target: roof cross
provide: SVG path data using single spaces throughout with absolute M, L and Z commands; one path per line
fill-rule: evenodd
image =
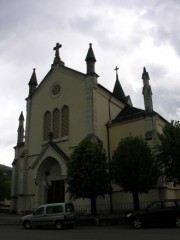
M 55 56 L 58 57 L 59 55 L 59 48 L 63 47 L 62 46 L 61 44 L 57 43 L 56 42 L 56 46 L 52 49 L 55 50 Z
M 116 68 L 114 69 L 116 72 L 116 76 L 118 79 L 118 71 L 119 69 L 116 65 Z

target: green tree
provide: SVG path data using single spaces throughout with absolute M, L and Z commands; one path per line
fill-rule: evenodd
M 0 201 L 2 201 L 6 198 L 9 198 L 10 197 L 11 183 L 11 171 L 6 170 L 3 166 L 0 166 Z
M 110 189 L 110 183 L 107 169 L 106 156 L 102 143 L 97 142 L 93 142 L 87 138 L 83 140 L 73 152 L 71 156 L 71 160 L 68 163 L 67 175 L 68 191 L 74 199 L 81 198 L 89 198 L 91 201 L 91 215 L 97 215 L 96 204 L 96 199 L 98 195 L 104 196 L 104 194 L 109 193 Z
M 180 184 L 180 122 L 178 121 L 170 121 L 172 122 L 166 124 L 163 129 L 163 133 L 159 136 L 160 140 L 160 143 L 157 148 L 158 152 L 158 161 L 160 165 L 162 173 L 166 181 L 174 182 L 176 184 Z
M 112 159 L 110 166 L 112 178 L 116 184 L 120 186 L 126 192 L 131 192 L 133 195 L 134 210 L 140 210 L 139 199 L 139 194 L 146 193 L 153 187 L 153 185 L 157 183 L 158 175 L 158 169 L 155 163 L 155 161 L 151 150 L 147 143 L 142 138 L 138 137 L 129 136 L 121 140 L 119 144 L 115 150 L 113 154 Z

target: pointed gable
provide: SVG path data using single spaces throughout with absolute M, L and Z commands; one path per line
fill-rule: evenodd
M 52 142 L 48 142 L 44 147 L 45 148 L 42 148 L 41 152 L 37 158 L 36 158 L 34 162 L 31 166 L 30 168 L 33 169 L 42 162 L 45 158 L 50 157 L 58 156 L 57 157 L 57 159 L 62 159 L 63 163 L 64 162 L 69 160 L 69 158 L 56 144 Z M 61 158 L 58 158 L 59 157 Z

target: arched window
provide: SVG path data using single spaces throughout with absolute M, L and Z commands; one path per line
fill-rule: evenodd
M 46 142 L 49 138 L 49 134 L 51 130 L 51 114 L 48 110 L 44 115 L 44 139 Z
M 53 112 L 53 138 L 59 138 L 60 123 L 60 111 L 57 109 L 56 108 Z
M 69 107 L 67 106 L 63 106 L 62 111 L 61 126 L 61 137 L 64 137 L 69 135 Z

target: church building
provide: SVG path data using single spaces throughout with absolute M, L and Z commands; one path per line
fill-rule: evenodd
M 82 210 L 87 212 L 90 205 L 88 199 L 72 200 L 67 192 L 66 176 L 67 170 L 67 163 L 73 151 L 84 138 L 88 137 L 97 138 L 102 141 L 108 157 L 110 159 L 113 152 L 121 139 L 130 135 L 139 136 L 143 137 L 148 143 L 152 147 L 158 144 L 158 133 L 161 133 L 164 125 L 167 121 L 153 110 L 152 93 L 151 87 L 149 83 L 149 75 L 144 67 L 142 77 L 142 81 L 144 104 L 144 109 L 139 109 L 133 106 L 130 97 L 125 94 L 118 78 L 118 69 L 116 66 L 116 78 L 113 93 L 98 83 L 98 75 L 95 70 L 96 59 L 92 48 L 92 44 L 89 44 L 89 48 L 85 59 L 86 65 L 86 72 L 82 73 L 66 66 L 62 60 L 59 51 L 62 46 L 58 42 L 54 48 L 55 54 L 54 60 L 49 71 L 42 81 L 38 84 L 35 68 L 29 82 L 29 93 L 26 99 L 26 117 L 22 111 L 19 118 L 17 142 L 15 148 L 15 157 L 13 163 L 12 185 L 11 196 L 11 210 L 20 214 L 33 210 L 40 205 L 46 203 L 72 201 L 77 209 L 87 206 Z M 166 185 L 160 180 L 158 185 L 147 194 L 140 195 L 140 203 L 147 202 L 159 199 L 176 197 L 177 192 L 173 186 Z M 114 185 L 111 202 L 114 206 L 118 204 L 123 208 L 123 203 L 132 204 L 132 199 L 131 194 L 125 193 L 118 187 Z M 109 206 L 110 202 L 110 198 L 108 195 L 103 198 L 99 197 L 96 204 Z

